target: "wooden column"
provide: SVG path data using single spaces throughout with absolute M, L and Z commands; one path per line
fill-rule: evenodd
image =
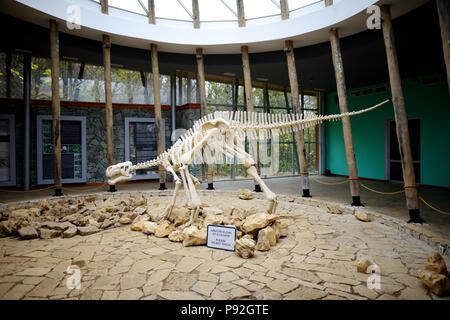
M 361 206 L 359 191 L 358 175 L 357 170 L 351 126 L 350 118 L 345 116 L 342 120 L 342 124 L 345 147 L 346 156 L 349 178 L 350 192 L 353 200 L 352 205 L 357 206 Z M 346 85 L 345 83 L 344 68 L 341 53 L 339 38 L 337 29 L 333 28 L 329 30 L 332 53 L 332 56 L 335 73 L 336 82 L 338 95 L 340 112 L 343 113 L 348 113 L 348 105 Z
M 381 14 L 382 28 L 387 58 L 393 103 L 394 113 L 396 125 L 396 129 L 401 159 L 402 168 L 405 187 L 405 194 L 407 206 L 410 216 L 409 222 L 421 223 L 425 221 L 420 217 L 418 193 L 417 187 L 415 181 L 415 175 L 413 163 L 413 159 L 410 144 L 410 140 L 407 117 L 398 63 L 395 42 L 391 20 L 390 6 L 381 6 Z
M 238 19 L 238 23 L 239 27 L 245 27 L 246 23 L 245 22 L 245 14 L 243 0 L 236 0 L 237 2 Z
M 192 0 L 192 6 L 193 16 L 194 28 L 198 29 L 199 27 L 200 29 L 200 16 L 198 0 Z
M 109 14 L 108 7 L 108 0 L 100 0 L 101 8 L 101 12 L 104 14 Z
M 155 12 L 155 7 L 154 0 L 148 0 L 148 10 L 149 22 L 150 24 L 154 24 L 156 23 Z
M 50 20 L 50 44 L 51 66 L 52 92 L 52 140 L 54 151 L 54 176 L 55 196 L 62 196 L 62 181 L 61 158 L 60 113 L 59 79 L 59 44 L 58 25 L 55 20 Z
M 111 92 L 111 46 L 110 35 L 103 35 L 103 40 L 102 44 L 103 54 L 104 76 L 105 94 L 105 106 L 106 128 L 107 150 L 108 166 L 115 164 L 114 155 L 113 125 L 112 93 Z M 115 185 L 110 185 L 110 192 L 116 192 Z
M 302 114 L 299 98 L 298 81 L 296 68 L 294 51 L 293 44 L 293 40 L 285 40 L 285 46 L 287 49 L 286 53 L 289 77 L 291 92 L 293 113 L 300 115 Z M 302 188 L 303 197 L 311 197 L 310 192 L 309 175 L 307 167 L 306 156 L 306 152 L 304 143 L 304 139 L 303 130 L 298 130 L 296 134 L 297 142 L 297 151 L 299 159 Z
M 197 74 L 198 72 L 198 86 L 200 95 L 201 117 L 207 115 L 207 103 L 206 96 L 205 81 L 205 77 L 203 57 L 203 52 L 201 48 L 196 48 L 196 57 L 198 69 Z M 206 168 L 207 166 L 207 181 L 208 185 L 207 190 L 214 190 L 213 183 L 213 168 L 211 163 L 207 163 Z
M 162 115 L 160 98 L 159 67 L 158 58 L 157 45 L 153 43 L 151 45 L 152 71 L 153 87 L 154 99 L 155 117 L 155 121 L 157 132 L 157 146 L 158 156 L 164 152 L 163 137 L 164 134 L 162 126 Z M 160 165 L 158 170 L 160 178 L 160 186 L 159 190 L 163 190 L 167 189 L 165 185 L 165 169 Z
M 288 0 L 281 0 L 280 3 L 281 14 L 282 20 L 290 19 L 289 18 L 289 11 Z
M 444 58 L 446 66 L 448 83 L 449 90 L 450 92 L 450 24 L 449 20 L 450 12 L 450 5 L 448 0 L 437 0 L 437 5 L 440 24 L 443 49 L 444 54 Z
M 245 98 L 246 110 L 248 112 L 254 112 L 254 104 L 253 100 L 252 87 L 250 65 L 248 51 L 248 46 L 242 46 L 241 48 L 243 69 Z M 259 174 L 260 174 L 259 161 L 258 149 L 257 145 L 257 141 L 250 139 L 249 143 L 250 153 L 253 157 L 256 163 L 256 167 Z M 255 183 L 255 192 L 262 192 L 260 185 Z

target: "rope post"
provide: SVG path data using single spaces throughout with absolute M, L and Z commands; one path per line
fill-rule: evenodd
M 341 118 L 343 132 L 346 158 L 349 178 L 350 191 L 352 198 L 352 206 L 362 206 L 360 198 L 357 167 L 356 163 L 353 139 L 350 118 L 348 117 Z M 347 90 L 345 81 L 344 68 L 338 31 L 335 27 L 329 30 L 333 64 L 335 72 L 336 84 L 338 93 L 339 107 L 341 114 L 348 112 Z
M 407 115 L 406 110 L 396 49 L 395 43 L 394 32 L 391 21 L 391 14 L 389 5 L 383 5 L 381 8 L 381 13 L 382 29 L 386 52 L 391 89 L 397 136 L 399 144 L 399 152 L 401 156 L 401 160 L 403 177 L 404 183 L 409 187 L 405 187 L 406 206 L 410 214 L 410 219 L 407 223 L 421 223 L 426 222 L 420 217 L 418 191 L 417 192 L 412 152 L 411 149 Z
M 294 53 L 293 40 L 285 40 L 286 59 L 287 63 L 289 80 L 290 84 L 292 101 L 292 108 L 293 112 L 299 116 L 303 115 L 302 105 L 300 105 L 299 94 L 298 76 L 297 74 L 295 57 Z M 307 165 L 306 152 L 304 140 L 304 133 L 303 129 L 299 129 L 296 133 L 297 145 L 296 143 L 299 162 L 300 172 L 302 189 L 303 193 L 302 197 L 311 197 L 310 191 L 310 187 L 308 170 Z M 303 98 L 304 96 L 302 93 L 302 102 L 304 102 Z
M 54 196 L 62 196 L 62 184 L 61 149 L 61 134 L 60 111 L 59 81 L 59 42 L 58 25 L 55 20 L 50 20 L 50 42 L 51 64 L 51 75 L 52 81 L 51 85 L 52 91 L 52 140 L 54 151 L 54 166 L 53 171 L 55 191 Z

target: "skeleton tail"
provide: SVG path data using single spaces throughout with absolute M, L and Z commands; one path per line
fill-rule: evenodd
M 232 127 L 246 131 L 252 136 L 256 137 L 257 132 L 263 132 L 264 135 L 273 130 L 279 130 L 283 133 L 290 132 L 290 128 L 293 128 L 294 132 L 296 132 L 302 129 L 317 125 L 325 121 L 335 121 L 347 117 L 349 117 L 365 113 L 374 110 L 390 101 L 386 100 L 376 105 L 362 110 L 349 112 L 341 114 L 313 116 L 310 117 L 296 114 L 278 114 L 256 113 L 245 113 L 243 112 L 237 116 L 238 121 L 236 121 Z
M 131 172 L 136 171 L 142 169 L 144 169 L 161 165 L 162 161 L 161 160 L 161 156 L 158 156 L 158 157 L 152 160 L 147 161 L 135 164 L 136 165 L 131 166 L 130 171 Z

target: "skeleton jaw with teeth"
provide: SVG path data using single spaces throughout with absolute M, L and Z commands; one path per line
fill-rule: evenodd
M 121 163 L 115 165 L 109 166 L 106 171 L 106 175 L 108 179 L 108 184 L 110 185 L 114 185 L 121 181 L 125 181 L 132 178 L 133 176 L 132 172 L 130 172 L 131 166 L 132 168 L 132 163 L 129 161 Z

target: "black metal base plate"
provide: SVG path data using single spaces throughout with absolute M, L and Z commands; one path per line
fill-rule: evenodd
M 166 183 L 160 183 L 159 191 L 160 190 L 167 190 L 167 188 L 165 184 Z
M 354 206 L 359 207 L 363 207 L 365 206 L 361 203 L 360 196 L 354 196 L 352 197 L 352 201 L 353 201 L 351 205 Z
M 411 209 L 413 210 L 409 210 L 410 218 L 408 221 L 408 223 L 419 223 L 421 224 L 425 222 L 425 220 L 424 220 L 420 217 L 420 213 L 419 209 Z
M 303 189 L 303 192 L 302 197 L 307 198 L 312 198 L 312 196 L 310 194 L 310 189 Z

